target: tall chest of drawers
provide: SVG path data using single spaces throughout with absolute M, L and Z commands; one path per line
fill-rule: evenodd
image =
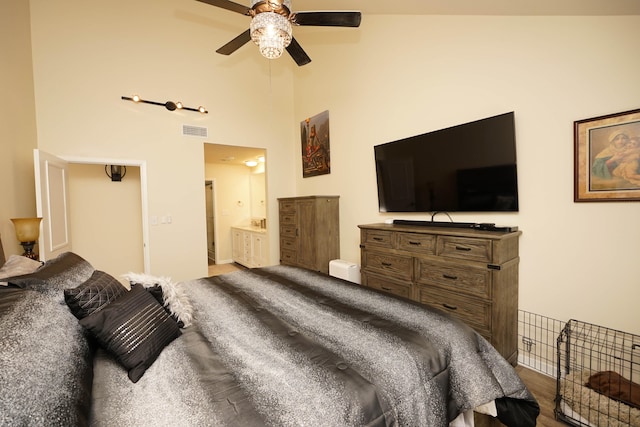
M 302 197 L 279 198 L 280 246 L 280 263 L 328 273 L 330 260 L 340 258 L 339 223 L 339 196 L 304 196 Z
M 359 225 L 361 232 L 361 272 L 363 285 L 408 298 L 440 309 L 462 320 L 481 334 L 514 366 L 517 362 L 518 260 L 519 231 L 505 233 L 467 229 L 379 224 Z

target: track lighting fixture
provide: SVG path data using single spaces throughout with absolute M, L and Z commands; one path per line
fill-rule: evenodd
M 205 107 L 201 106 L 197 108 L 188 107 L 184 106 L 182 102 L 178 102 L 168 101 L 163 103 L 154 101 L 145 100 L 141 99 L 138 95 L 135 95 L 131 97 L 122 96 L 121 99 L 138 103 L 145 103 L 154 105 L 163 106 L 169 111 L 182 110 L 186 110 L 190 111 L 199 112 L 203 114 L 209 114 Z

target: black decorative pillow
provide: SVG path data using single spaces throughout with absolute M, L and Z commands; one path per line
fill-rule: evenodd
M 118 281 L 108 274 L 102 271 L 96 270 L 85 282 L 74 288 L 64 290 L 64 298 L 71 311 L 77 319 L 81 319 L 91 314 L 100 310 L 120 296 L 126 293 L 127 289 Z
M 157 277 L 142 273 L 134 273 L 130 272 L 122 276 L 132 284 L 140 284 L 144 286 L 172 316 L 178 323 L 181 328 L 190 326 L 193 318 L 193 308 L 189 298 L 181 283 L 173 283 L 169 277 Z
M 80 320 L 80 324 L 88 330 L 95 336 L 102 347 L 115 356 L 117 361 L 128 370 L 128 376 L 133 383 L 137 382 L 157 358 L 165 347 L 182 334 L 180 328 L 153 296 L 146 291 L 143 286 L 134 285 L 131 290 L 123 295 L 100 310 Z
M 142 285 L 145 287 L 146 291 L 150 293 L 156 300 L 160 305 L 162 305 L 165 310 L 177 323 L 180 328 L 185 328 L 184 322 L 181 321 L 176 315 L 172 313 L 170 309 L 164 302 L 164 296 L 163 291 L 160 285 L 155 285 L 151 287 L 146 287 L 148 286 Z

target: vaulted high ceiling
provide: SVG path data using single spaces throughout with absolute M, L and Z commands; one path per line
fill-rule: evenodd
M 391 0 L 292 0 L 293 10 L 359 10 L 365 14 L 433 14 L 456 15 L 635 15 L 640 14 L 640 1 L 636 0 Z

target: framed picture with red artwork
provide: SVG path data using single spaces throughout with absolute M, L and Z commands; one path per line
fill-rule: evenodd
M 330 173 L 330 144 L 329 121 L 329 111 L 325 111 L 312 117 L 306 119 L 300 123 L 301 133 L 302 164 L 303 176 L 305 178 Z

